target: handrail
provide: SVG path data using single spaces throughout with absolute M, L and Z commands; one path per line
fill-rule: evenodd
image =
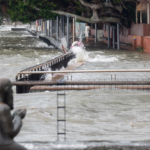
M 76 71 L 72 70 L 66 70 L 62 71 L 64 70 L 58 71 L 30 71 L 20 72 L 16 75 L 18 76 L 20 74 L 43 74 L 58 73 L 97 73 L 112 72 L 150 72 L 150 69 L 115 69 L 113 70 L 74 70 Z
M 33 86 L 36 85 L 150 85 L 150 81 L 15 81 L 11 83 L 13 84 L 11 85 L 18 85 L 16 86 L 21 85 Z
M 30 67 L 20 71 L 21 72 L 33 69 L 34 68 L 45 65 L 50 62 L 56 60 L 54 59 L 58 59 L 62 57 L 66 56 L 70 54 L 74 54 L 71 52 L 67 52 L 69 53 L 63 54 L 52 59 L 43 63 Z

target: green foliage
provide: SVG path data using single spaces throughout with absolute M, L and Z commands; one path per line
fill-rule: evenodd
M 15 0 L 9 0 L 9 9 L 7 10 L 13 22 L 16 21 L 20 21 L 24 23 L 30 23 L 31 21 L 35 21 L 37 19 L 43 18 L 48 20 L 49 19 L 53 19 L 57 16 L 55 14 L 50 11 L 51 10 L 53 10 L 56 6 L 57 5 L 52 2 L 49 2 L 49 4 L 47 0 L 26 0 L 26 2 L 25 4 L 23 0 L 19 0 L 13 1 Z M 39 10 L 35 8 L 39 8 L 41 10 Z
M 120 0 L 113 0 L 114 3 L 120 3 L 122 1 Z
M 20 21 L 24 23 L 29 23 L 38 19 L 47 19 L 45 20 L 55 19 L 57 14 L 52 13 L 51 9 L 52 10 L 58 10 L 62 11 L 67 12 L 81 16 L 81 14 L 85 14 L 85 16 L 92 17 L 92 10 L 87 8 L 81 4 L 79 0 L 0 0 L 0 7 L 3 7 L 5 11 L 5 9 L 6 9 L 12 21 Z M 135 6 L 131 5 L 132 2 L 125 2 L 124 0 L 124 3 L 128 10 L 124 9 L 123 10 L 124 12 L 122 13 L 123 17 L 128 18 L 126 19 L 121 19 L 121 23 L 127 27 L 129 27 L 132 21 L 135 21 Z M 102 15 L 100 14 L 102 16 L 107 17 L 107 14 L 105 16 L 106 10 L 107 12 L 108 7 L 104 7 L 103 9 L 99 10 L 98 9 L 98 13 L 102 13 Z M 113 5 L 120 5 L 122 0 L 108 0 L 111 1 Z M 97 2 L 92 0 L 84 0 L 85 2 L 94 3 L 98 3 L 98 0 Z M 100 1 L 104 4 L 106 1 L 107 0 L 102 0 Z M 108 14 L 109 15 L 108 17 L 111 17 L 111 14 Z
M 144 52 L 143 48 L 142 47 L 138 45 L 137 51 L 138 50 L 140 52 Z

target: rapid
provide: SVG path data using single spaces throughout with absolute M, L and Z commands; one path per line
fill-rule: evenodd
M 57 142 L 57 109 L 56 111 L 57 104 L 57 91 L 22 94 L 16 94 L 15 87 L 13 87 L 14 95 L 14 105 L 15 109 L 22 108 L 27 108 L 27 114 L 23 122 L 23 127 L 19 134 L 15 139 L 15 140 L 23 145 L 30 150 L 46 150 L 65 149 L 79 150 L 93 149 L 102 145 L 113 145 L 114 143 L 127 145 L 137 144 L 148 144 L 150 140 L 150 95 L 149 90 L 116 90 L 106 89 L 82 91 L 65 91 L 66 95 L 66 108 L 67 106 L 66 118 L 67 142 Z M 59 50 L 42 42 L 38 37 L 30 35 L 28 32 L 24 31 L 15 32 L 10 30 L 12 26 L 0 26 L 0 78 L 9 78 L 11 81 L 15 81 L 15 77 L 18 72 L 29 67 L 49 60 L 62 54 Z M 112 69 L 150 69 L 150 54 L 135 51 L 110 49 L 101 49 L 99 50 L 86 48 L 85 50 L 76 47 L 73 51 L 78 56 L 69 62 L 69 65 L 82 61 L 86 63 L 75 70 L 89 70 Z M 92 74 L 90 73 L 82 74 L 76 73 L 78 74 L 69 74 L 68 77 L 72 76 L 72 80 L 109 80 L 115 77 L 122 80 L 138 79 L 139 80 L 149 79 L 150 73 L 96 73 Z

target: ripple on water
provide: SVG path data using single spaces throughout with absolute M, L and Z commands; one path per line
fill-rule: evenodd
M 67 140 L 84 140 L 88 141 L 95 140 L 134 141 L 149 141 L 149 136 L 150 130 L 149 126 L 150 114 L 149 91 L 140 91 L 113 90 L 109 90 L 106 88 L 101 90 L 79 91 L 66 91 L 66 102 L 67 110 L 66 108 L 67 128 Z M 27 114 L 21 131 L 16 140 L 24 143 L 25 146 L 30 149 L 71 149 L 83 149 L 100 146 L 94 143 L 88 144 L 73 143 L 71 144 L 64 144 L 54 143 L 46 144 L 43 142 L 55 141 L 57 138 L 57 111 L 56 109 L 57 91 L 49 92 L 22 94 L 20 95 L 14 94 L 15 108 L 27 108 Z M 1 77 L 6 77 L 15 80 L 15 76 L 19 71 L 29 67 L 49 60 L 61 54 L 62 53 L 46 45 L 37 38 L 30 38 L 30 35 L 26 32 L 13 32 L 2 26 L 0 29 L 0 33 L 4 36 L 9 37 L 14 36 L 14 38 L 5 38 L 0 40 L 0 44 L 9 46 L 0 50 L 0 66 Z M 83 66 L 76 69 L 77 70 L 111 69 L 121 69 L 123 68 L 128 69 L 141 69 L 145 68 L 149 69 L 150 63 L 149 54 L 123 50 L 115 50 L 83 51 L 78 50 L 75 50 L 78 56 L 73 60 L 71 60 L 72 64 L 81 61 L 86 61 Z M 120 79 L 143 78 L 149 78 L 149 73 L 130 73 L 122 74 L 124 73 L 85 74 L 81 74 L 71 74 L 72 80 L 101 80 L 105 79 L 110 80 L 112 78 Z M 51 74 L 46 78 L 51 79 Z M 17 39 L 21 36 L 21 40 Z M 14 93 L 15 91 L 15 87 L 13 87 Z M 27 41 L 20 41 L 24 39 Z M 110 144 L 106 143 L 104 144 L 108 145 Z M 37 141 L 37 143 L 33 142 Z

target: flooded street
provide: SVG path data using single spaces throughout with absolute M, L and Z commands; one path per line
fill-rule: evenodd
M 19 94 L 15 94 L 15 87 L 13 87 L 15 109 L 22 108 L 27 108 L 27 114 L 24 120 L 22 130 L 16 138 L 15 140 L 19 142 L 31 150 L 72 149 L 78 149 L 83 150 L 101 146 L 95 141 L 104 141 L 103 145 L 109 145 L 106 141 L 116 142 L 118 145 L 121 144 L 129 145 L 133 142 L 141 143 L 148 143 L 150 140 L 150 95 L 149 90 L 116 90 L 107 89 L 107 88 L 84 91 L 65 91 L 66 95 L 66 128 L 67 136 L 66 134 L 67 142 L 65 143 L 61 142 L 55 143 L 57 139 L 57 91 L 51 92 L 48 91 L 39 93 Z M 44 43 L 36 37 L 34 37 L 25 31 L 14 32 L 10 30 L 12 26 L 0 26 L 0 78 L 8 78 L 12 81 L 15 81 L 15 77 L 18 72 L 29 67 L 49 60 L 62 54 L 60 51 Z M 137 51 L 105 49 L 96 50 L 87 48 L 85 53 L 78 52 L 79 56 L 68 63 L 72 64 L 79 61 L 79 57 L 84 57 L 85 64 L 75 70 L 89 70 L 112 69 L 150 69 L 150 54 L 138 52 Z M 150 78 L 150 73 L 133 73 L 97 73 L 93 74 L 89 73 L 83 74 L 69 74 L 69 78 L 72 77 L 72 80 L 108 80 L 112 79 L 123 80 L 142 80 Z M 91 143 L 87 141 L 93 141 Z

